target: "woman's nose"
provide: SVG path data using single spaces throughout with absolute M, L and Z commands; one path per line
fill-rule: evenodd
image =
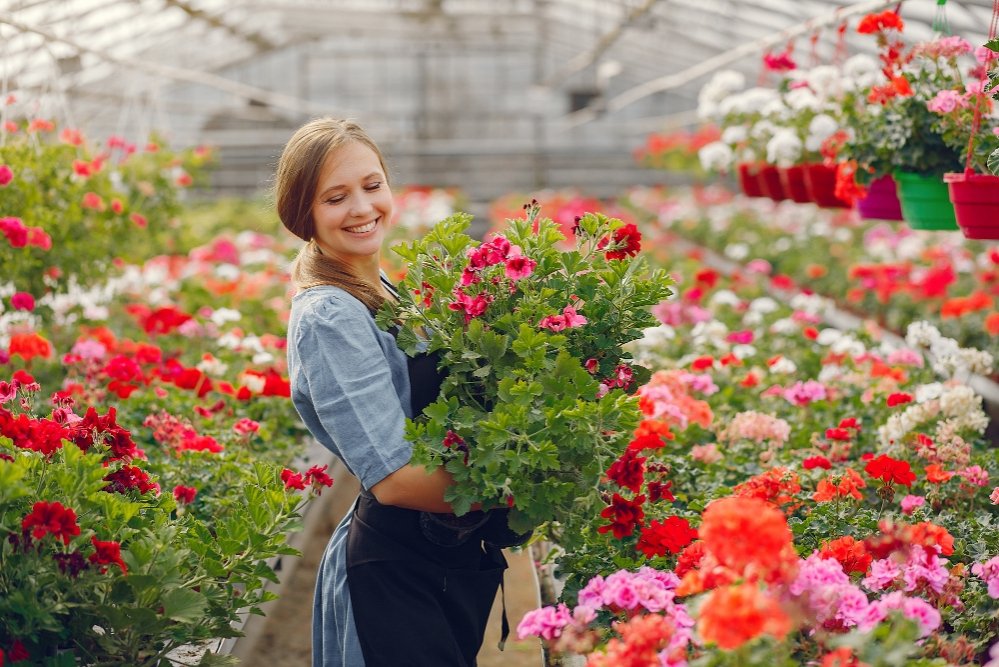
M 366 193 L 352 199 L 351 216 L 358 217 L 369 214 L 373 208 L 370 198 L 369 198 Z

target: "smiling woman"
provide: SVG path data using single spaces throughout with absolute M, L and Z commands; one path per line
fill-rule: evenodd
M 386 300 L 398 299 L 393 286 L 379 273 L 381 247 L 394 208 L 384 162 L 375 143 L 353 122 L 324 118 L 306 124 L 290 139 L 278 165 L 276 199 L 279 215 L 287 228 L 307 242 L 291 270 L 297 293 L 293 299 L 288 328 L 288 365 L 293 403 L 312 435 L 339 458 L 362 485 L 361 495 L 331 537 L 320 564 L 313 609 L 313 667 L 412 664 L 415 655 L 421 664 L 460 667 L 474 664 L 506 562 L 499 548 L 475 531 L 483 521 L 460 534 L 429 535 L 424 521 L 431 514 L 454 516 L 443 495 L 454 479 L 445 469 L 411 464 L 413 445 L 404 438 L 404 423 L 438 397 L 442 379 L 435 355 L 417 354 L 408 358 L 398 347 L 393 333 L 377 328 L 373 315 Z M 384 628 L 393 628 L 395 642 L 382 641 Z

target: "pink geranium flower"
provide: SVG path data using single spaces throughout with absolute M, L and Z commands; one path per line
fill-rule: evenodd
M 0 165 L 0 187 L 6 186 L 12 181 L 14 176 L 13 172 L 10 167 L 4 164 L 5 165 Z

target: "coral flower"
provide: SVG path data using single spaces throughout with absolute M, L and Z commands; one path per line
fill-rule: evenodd
M 49 341 L 36 333 L 32 332 L 31 333 L 15 334 L 11 335 L 8 352 L 12 356 L 17 355 L 22 357 L 26 361 L 39 357 L 47 359 L 52 357 L 53 352 L 52 347 Z
M 704 542 L 706 551 L 714 556 L 720 564 L 748 578 L 755 573 L 769 579 L 781 573 L 787 560 L 796 561 L 793 549 L 792 536 L 783 513 L 772 504 L 758 498 L 732 496 L 712 501 L 703 512 L 699 535 Z
M 741 584 L 717 589 L 710 593 L 701 607 L 697 628 L 704 642 L 715 644 L 723 650 L 732 650 L 765 633 L 781 640 L 791 630 L 791 620 L 775 600 L 753 584 Z
M 894 459 L 885 455 L 881 455 L 867 462 L 865 470 L 871 477 L 882 480 L 884 484 L 889 485 L 896 483 L 910 486 L 916 478 L 915 474 L 911 470 L 908 462 Z

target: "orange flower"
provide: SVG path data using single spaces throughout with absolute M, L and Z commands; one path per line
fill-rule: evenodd
M 809 264 L 806 268 L 806 273 L 809 278 L 813 279 L 817 279 L 823 277 L 827 274 L 828 270 L 825 266 L 818 264 Z
M 931 522 L 922 522 L 911 526 L 909 533 L 909 539 L 912 544 L 917 544 L 925 547 L 929 547 L 933 546 L 937 547 L 942 555 L 947 556 L 953 554 L 954 548 L 954 538 L 945 528 Z
M 985 319 L 984 325 L 986 330 L 991 336 L 995 336 L 999 335 L 999 312 L 991 312 Z
M 928 482 L 936 484 L 944 483 L 954 476 L 954 473 L 943 470 L 940 464 L 931 464 L 926 466 L 925 471 L 926 477 Z
M 847 467 L 840 475 L 833 474 L 819 481 L 813 499 L 817 502 L 826 502 L 849 496 L 859 500 L 864 498 L 859 490 L 867 485 L 857 472 Z
M 844 572 L 848 574 L 853 572 L 866 573 L 873 559 L 872 555 L 868 552 L 863 541 L 858 541 L 851 536 L 845 536 L 823 543 L 818 554 L 823 558 L 837 560 L 842 566 Z
M 764 633 L 781 640 L 791 629 L 791 620 L 777 601 L 753 584 L 740 584 L 714 590 L 706 598 L 701 608 L 697 628 L 704 642 L 715 644 L 724 650 L 733 650 Z
M 729 496 L 711 502 L 703 512 L 699 535 L 704 542 L 706 552 L 714 557 L 720 564 L 749 579 L 762 578 L 769 580 L 779 579 L 790 570 L 789 566 L 797 561 L 792 542 L 792 536 L 783 513 L 773 505 L 757 498 Z
M 795 501 L 794 495 L 801 491 L 797 474 L 785 467 L 775 467 L 763 473 L 759 474 L 736 486 L 733 490 L 733 494 L 740 497 L 760 499 L 771 503 L 779 507 Z
M 869 667 L 868 664 L 860 661 L 852 654 L 852 650 L 847 647 L 840 647 L 824 655 L 821 662 L 820 667 Z
M 36 333 L 30 332 L 31 333 L 13 334 L 11 337 L 8 351 L 11 356 L 18 355 L 22 357 L 25 361 L 29 361 L 35 357 L 39 357 L 47 359 L 51 357 L 53 353 L 52 347 L 49 341 Z

